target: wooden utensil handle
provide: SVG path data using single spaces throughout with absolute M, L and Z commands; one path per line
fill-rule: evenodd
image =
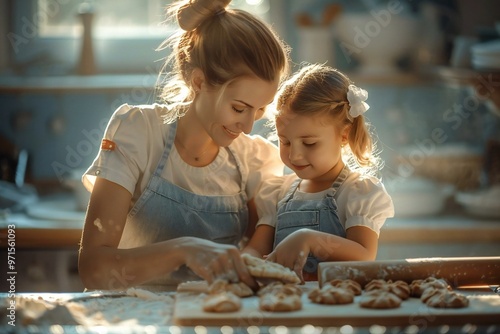
M 398 260 L 376 261 L 356 261 L 334 262 L 323 262 L 319 264 L 318 271 L 319 286 L 334 279 L 351 279 L 356 281 L 364 287 L 364 285 L 374 279 L 397 280 L 401 280 L 410 283 L 416 279 L 424 279 L 430 276 L 446 279 L 452 287 L 471 285 L 496 285 L 500 284 L 500 257 L 454 257 L 450 258 L 421 258 Z

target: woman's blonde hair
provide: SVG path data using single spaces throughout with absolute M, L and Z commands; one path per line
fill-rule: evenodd
M 301 69 L 283 84 L 277 95 L 275 102 L 275 107 L 279 114 L 285 105 L 291 112 L 301 115 L 329 114 L 341 132 L 346 127 L 350 127 L 348 139 L 349 146 L 344 148 L 343 158 L 351 169 L 367 174 L 375 175 L 382 165 L 375 150 L 376 146 L 370 134 L 370 126 L 363 115 L 353 118 L 349 116 L 350 105 L 347 96 L 348 88 L 352 83 L 348 77 L 339 71 L 328 66 L 317 64 L 303 64 Z
M 288 72 L 288 62 L 289 48 L 273 31 L 268 25 L 250 13 L 240 10 L 226 8 L 231 0 L 186 0 L 173 3 L 169 8 L 170 18 L 175 17 L 182 31 L 166 40 L 160 48 L 171 48 L 172 52 L 166 61 L 162 70 L 163 81 L 160 96 L 165 103 L 170 105 L 169 114 L 164 117 L 167 122 L 173 122 L 185 112 L 187 107 L 192 101 L 194 93 L 190 85 L 190 79 L 193 69 L 198 68 L 203 71 L 207 84 L 214 86 L 223 86 L 228 84 L 237 77 L 251 73 L 266 81 L 282 80 Z

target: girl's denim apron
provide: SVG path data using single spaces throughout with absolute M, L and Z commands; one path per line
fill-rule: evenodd
M 228 147 L 228 151 L 235 160 L 238 170 L 241 176 L 241 184 L 240 193 L 233 195 L 220 195 L 210 196 L 198 195 L 177 186 L 161 177 L 162 172 L 169 156 L 175 137 L 177 123 L 173 123 L 167 135 L 166 146 L 161 158 L 146 188 L 129 213 L 120 243 L 120 248 L 131 248 L 186 236 L 196 237 L 210 240 L 219 243 L 237 245 L 242 238 L 248 225 L 248 219 L 247 196 L 245 190 L 247 173 L 243 171 L 237 156 Z M 190 270 L 184 266 L 166 278 L 160 280 L 154 284 L 176 284 L 181 281 L 200 279 Z M 221 177 L 219 174 L 213 177 Z
M 346 237 L 345 229 L 340 222 L 337 211 L 337 205 L 334 196 L 337 190 L 345 180 L 349 174 L 350 171 L 346 165 L 341 172 L 324 198 L 320 200 L 307 200 L 293 199 L 294 194 L 298 187 L 301 180 L 297 179 L 292 185 L 282 200 L 278 203 L 277 220 L 275 234 L 274 248 L 285 238 L 293 232 L 300 229 L 307 228 L 343 237 Z M 317 272 L 318 258 L 309 255 L 303 270 L 307 273 L 313 274 Z M 321 239 L 317 243 L 322 244 Z

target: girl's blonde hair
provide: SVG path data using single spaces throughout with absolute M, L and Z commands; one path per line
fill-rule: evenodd
M 346 127 L 350 127 L 348 139 L 349 147 L 344 148 L 343 158 L 348 166 L 353 170 L 372 175 L 376 174 L 381 166 L 381 162 L 376 151 L 376 146 L 370 134 L 370 126 L 363 115 L 353 118 L 349 117 L 350 104 L 347 98 L 348 86 L 353 83 L 348 77 L 339 71 L 328 66 L 317 64 L 305 64 L 297 73 L 284 83 L 277 95 L 275 102 L 275 108 L 279 113 L 285 105 L 291 112 L 301 115 L 329 114 L 341 132 Z
M 170 18 L 175 17 L 182 30 L 178 33 L 165 41 L 160 48 L 170 47 L 172 51 L 166 61 L 162 70 L 163 81 L 160 96 L 164 102 L 170 106 L 169 114 L 164 116 L 167 122 L 172 122 L 183 115 L 194 98 L 194 93 L 190 84 L 190 79 L 193 69 L 198 68 L 202 70 L 208 85 L 225 87 L 237 77 L 251 73 L 266 81 L 282 80 L 288 72 L 288 62 L 289 48 L 273 31 L 268 25 L 250 13 L 240 10 L 226 8 L 232 0 L 185 0 L 173 3 L 169 8 Z M 172 69 L 167 70 L 170 64 Z

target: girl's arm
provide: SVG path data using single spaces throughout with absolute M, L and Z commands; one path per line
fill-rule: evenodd
M 274 242 L 274 227 L 269 225 L 261 224 L 255 230 L 255 232 L 251 238 L 248 243 L 242 251 L 242 253 L 247 253 L 260 258 L 268 254 L 272 251 L 272 247 Z
M 346 230 L 346 238 L 321 232 L 311 230 L 311 232 L 316 232 L 309 235 L 306 239 L 309 244 L 312 254 L 322 261 L 363 261 L 374 260 L 376 256 L 378 247 L 378 236 L 372 229 L 362 226 L 354 226 Z
M 245 237 L 246 237 L 248 241 L 253 235 L 255 231 L 257 222 L 258 222 L 258 215 L 256 206 L 255 201 L 255 199 L 251 199 L 247 204 L 249 215 L 248 213 L 249 220 L 247 229 L 245 233 Z
M 378 234 L 366 227 L 360 226 L 354 226 L 346 230 L 346 238 L 314 230 L 303 228 L 292 233 L 283 240 L 268 257 L 269 260 L 279 263 L 293 270 L 302 278 L 302 270 L 310 253 L 322 261 L 337 261 L 374 260 L 377 254 L 378 242 Z
M 92 289 L 122 289 L 144 283 L 158 277 L 169 274 L 181 265 L 185 264 L 202 278 L 210 282 L 217 276 L 232 275 L 234 279 L 240 279 L 251 287 L 255 287 L 256 283 L 248 272 L 236 247 L 228 245 L 222 245 L 206 240 L 189 237 L 179 238 L 131 249 L 117 249 L 124 228 L 131 199 L 131 195 L 126 189 L 119 185 L 102 178 L 97 178 L 90 200 L 82 236 L 79 258 L 79 272 L 85 287 Z

